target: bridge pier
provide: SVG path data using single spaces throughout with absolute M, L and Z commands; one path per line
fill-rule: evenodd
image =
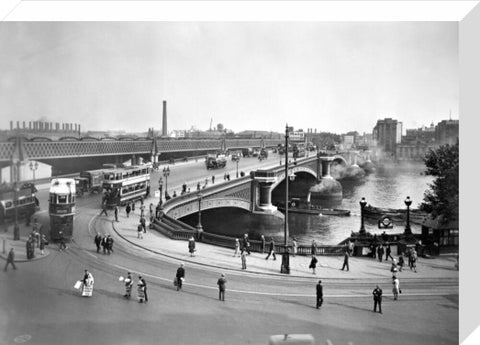
M 255 172 L 254 179 L 258 186 L 258 191 L 259 195 L 257 207 L 264 212 L 271 213 L 277 211 L 277 207 L 273 206 L 271 201 L 272 197 L 271 198 L 273 184 L 277 181 L 277 177 L 276 177 L 274 172 L 258 170 Z
M 331 165 L 334 160 L 334 157 L 320 157 L 322 165 L 322 178 L 320 182 L 309 189 L 309 193 L 308 198 L 313 204 L 318 204 L 324 206 L 329 203 L 335 203 L 341 201 L 343 197 L 343 190 L 341 184 L 337 181 L 330 175 L 331 169 Z

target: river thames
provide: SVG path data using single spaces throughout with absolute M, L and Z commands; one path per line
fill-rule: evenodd
M 424 175 L 425 167 L 423 163 L 406 163 L 395 165 L 386 166 L 365 177 L 363 181 L 340 181 L 343 188 L 343 199 L 337 207 L 350 210 L 352 214 L 348 217 L 326 216 L 317 216 L 289 213 L 289 226 L 290 236 L 295 236 L 300 243 L 310 242 L 314 239 L 320 244 L 337 244 L 349 236 L 352 231 L 358 231 L 360 227 L 360 207 L 359 202 L 363 196 L 370 205 L 378 207 L 399 208 L 406 208 L 404 200 L 409 195 L 413 202 L 411 207 L 416 209 L 423 199 L 424 193 L 428 188 L 428 184 L 433 181 L 433 177 Z M 381 234 L 385 229 L 379 229 L 376 222 L 365 219 L 365 227 L 368 232 Z M 404 224 L 394 224 L 393 229 L 386 229 L 387 233 L 396 233 L 404 231 Z M 421 233 L 421 227 L 415 224 L 411 224 L 413 233 Z

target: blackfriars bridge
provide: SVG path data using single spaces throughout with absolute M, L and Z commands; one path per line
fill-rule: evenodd
M 207 210 L 222 208 L 235 208 L 242 209 L 262 218 L 267 222 L 274 217 L 283 219 L 283 216 L 272 203 L 272 191 L 286 179 L 284 164 L 269 169 L 252 171 L 249 175 L 225 182 L 212 185 L 199 191 L 184 194 L 169 200 L 163 204 L 163 219 L 156 222 L 156 228 L 175 238 L 175 230 L 188 230 L 193 233 L 195 229 L 180 222 L 181 218 Z M 308 176 L 310 180 L 319 183 L 324 179 L 334 179 L 330 174 L 331 164 L 339 164 L 347 166 L 355 165 L 358 157 L 366 161 L 369 157 L 356 151 L 354 152 L 324 156 L 320 154 L 289 161 L 288 178 L 294 175 L 301 176 Z M 183 239 L 189 234 L 185 234 L 178 239 Z

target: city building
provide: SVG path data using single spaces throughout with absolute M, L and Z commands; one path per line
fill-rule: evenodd
M 386 118 L 382 120 L 377 120 L 377 123 L 373 130 L 373 139 L 376 140 L 378 149 L 383 150 L 384 154 L 394 156 L 396 152 L 396 146 L 401 143 L 402 127 L 402 122 L 400 122 L 391 118 Z
M 459 135 L 459 120 L 453 120 L 444 120 L 438 123 L 436 127 L 435 136 L 436 143 L 439 145 L 443 145 L 447 144 L 454 145 L 458 141 Z

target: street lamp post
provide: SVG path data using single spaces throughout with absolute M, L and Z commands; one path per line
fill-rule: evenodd
M 170 175 L 170 171 L 169 166 L 165 167 L 164 167 L 163 171 L 163 175 L 165 178 L 165 197 L 167 200 L 168 190 L 168 176 Z
M 361 209 L 361 220 L 360 235 L 365 235 L 366 233 L 366 231 L 364 225 L 364 209 L 367 203 L 364 197 L 363 196 L 360 202 L 359 202 Z
M 198 200 L 198 209 L 199 207 L 198 216 L 198 223 L 196 227 L 198 240 L 201 240 L 203 231 L 203 228 L 201 222 L 201 204 L 203 195 L 200 193 L 197 194 Z
M 19 189 L 17 181 L 16 183 L 15 181 L 13 186 L 14 188 L 14 201 L 13 199 L 14 207 L 14 240 L 20 240 L 19 228 L 18 221 L 18 195 Z
M 35 162 L 30 161 L 29 166 L 30 169 L 33 173 L 33 184 L 35 184 L 35 172 L 38 168 L 38 162 L 35 161 Z
M 160 200 L 158 201 L 162 202 L 162 198 L 163 186 L 163 181 L 162 177 L 160 177 L 158 183 L 159 181 L 159 188 L 158 186 L 160 194 Z
M 407 196 L 404 202 L 407 207 L 406 228 L 405 226 L 405 229 L 404 234 L 407 235 L 411 235 L 412 233 L 410 226 L 410 206 L 412 203 L 412 201 L 409 196 Z
M 284 233 L 284 245 L 286 250 L 288 243 L 289 232 L 288 225 L 288 208 L 289 190 L 288 185 L 289 187 L 288 179 L 289 181 L 288 166 L 288 147 L 289 131 L 288 124 L 286 125 L 285 134 L 285 188 L 285 212 Z

